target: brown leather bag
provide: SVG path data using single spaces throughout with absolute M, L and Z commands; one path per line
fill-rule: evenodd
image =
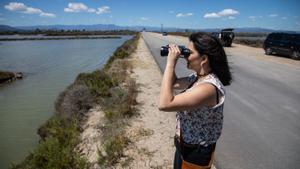
M 212 165 L 214 157 L 215 147 L 216 144 L 210 145 L 207 147 L 206 147 L 199 145 L 193 145 L 185 143 L 184 142 L 182 139 L 182 138 L 175 137 L 175 143 L 176 149 L 180 152 L 182 161 L 181 169 L 210 169 Z
M 182 160 L 182 162 L 181 169 L 211 169 L 212 163 L 213 163 L 214 153 L 215 152 L 214 150 L 211 156 L 211 159 L 208 165 L 206 166 L 201 166 L 187 162 L 188 161 Z

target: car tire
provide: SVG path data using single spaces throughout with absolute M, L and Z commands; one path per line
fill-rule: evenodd
M 272 53 L 272 52 L 271 48 L 266 48 L 265 53 L 267 55 L 271 55 Z
M 293 51 L 292 55 L 292 59 L 299 60 L 300 58 L 300 52 L 298 51 Z

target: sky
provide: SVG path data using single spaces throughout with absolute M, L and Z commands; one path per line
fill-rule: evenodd
M 300 31 L 300 0 L 250 0 L 252 1 L 239 0 L 146 0 L 68 0 L 0 0 L 0 25 L 21 26 L 44 25 L 54 25 L 58 24 L 71 25 L 113 24 L 121 26 L 149 26 L 160 27 L 162 23 L 164 27 L 171 27 L 193 29 L 220 28 L 231 27 L 256 27 L 283 30 Z

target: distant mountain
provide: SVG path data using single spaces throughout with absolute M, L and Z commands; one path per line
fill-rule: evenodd
M 22 31 L 27 31 L 39 29 L 42 30 L 84 30 L 88 31 L 101 30 L 127 30 L 140 31 L 144 30 L 149 31 L 156 31 L 160 32 L 162 28 L 158 27 L 144 26 L 120 26 L 113 24 L 95 24 L 93 25 L 48 25 L 26 26 L 21 26 L 13 27 L 6 25 L 0 25 L 0 32 L 5 31 L 13 31 L 17 30 Z M 244 28 L 234 28 L 234 32 L 239 32 L 260 33 L 266 33 L 283 31 L 285 30 L 277 30 L 261 28 L 251 27 L 246 27 Z M 179 31 L 177 32 L 194 31 L 216 32 L 217 32 L 221 30 L 223 28 L 202 29 L 189 29 L 170 27 L 165 27 L 164 26 L 163 31 L 172 32 Z
M 21 29 L 13 27 L 6 25 L 0 25 L 0 32 L 13 31 L 21 31 Z
M 257 33 L 268 33 L 276 31 L 279 31 L 277 30 L 262 28 L 248 27 L 250 28 L 234 28 L 234 31 L 237 32 L 242 32 Z
M 122 29 L 121 27 L 113 24 L 97 24 L 95 25 L 46 25 L 28 26 L 18 26 L 17 28 L 23 29 L 26 30 L 33 30 L 37 29 L 44 30 L 78 30 L 82 30 L 84 29 L 88 31 L 99 30 L 118 30 Z

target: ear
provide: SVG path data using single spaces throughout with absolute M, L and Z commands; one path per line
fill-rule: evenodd
M 201 67 L 202 65 L 203 67 L 203 65 L 208 63 L 209 62 L 208 57 L 207 55 L 202 55 Z

